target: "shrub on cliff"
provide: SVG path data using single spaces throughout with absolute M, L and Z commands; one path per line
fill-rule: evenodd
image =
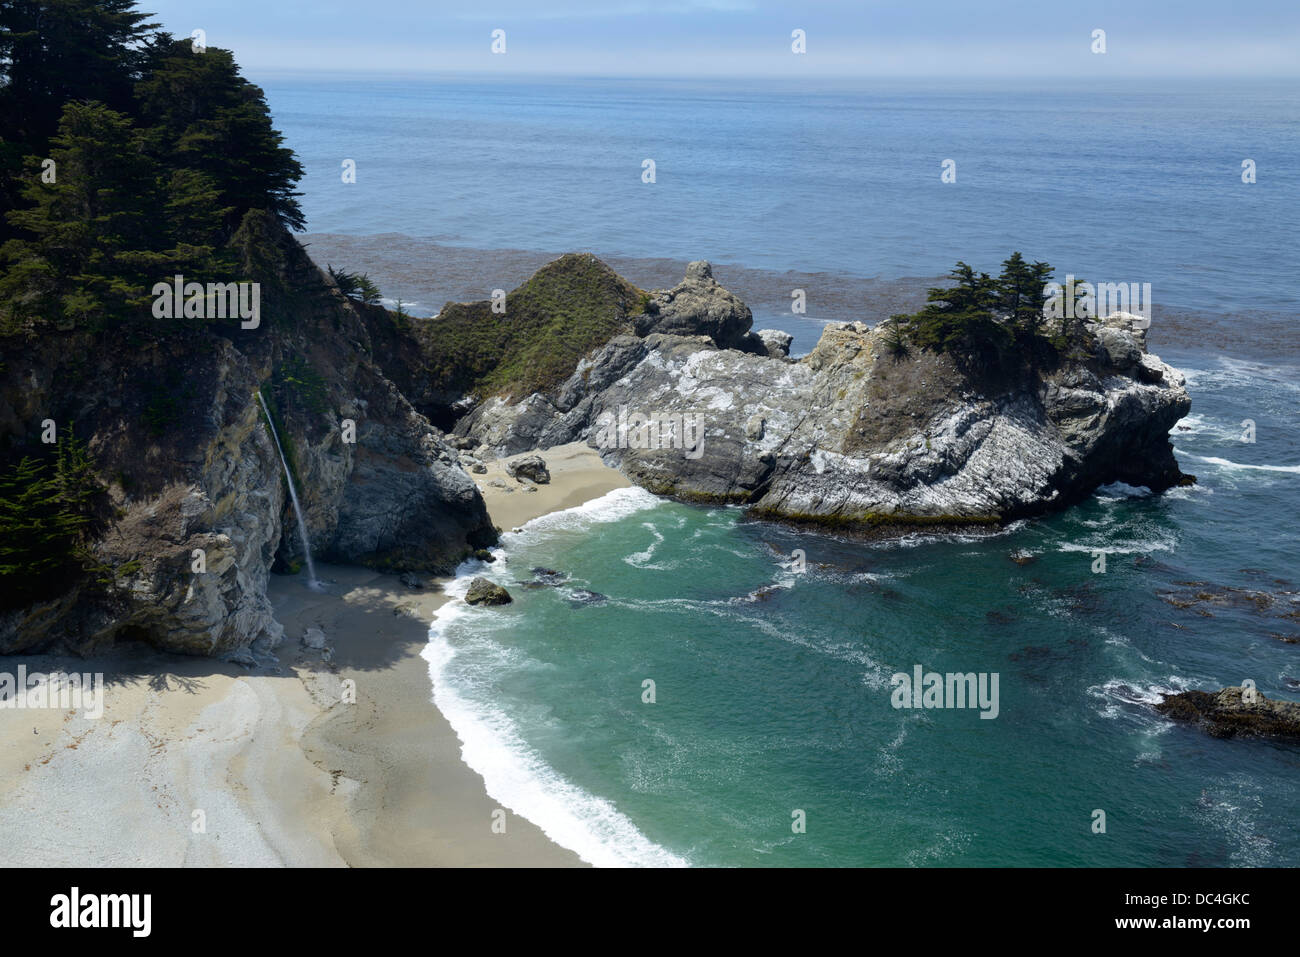
M 26 456 L 0 476 L 0 607 L 15 607 L 62 592 L 93 563 L 85 546 L 95 517 L 96 500 L 103 490 L 95 476 L 88 450 L 67 430 L 60 437 L 52 454 L 43 458 Z
M 368 305 L 375 305 L 379 303 L 382 297 L 378 286 L 364 273 L 359 274 L 335 269 L 331 266 L 327 266 L 327 271 L 339 289 L 346 297 Z

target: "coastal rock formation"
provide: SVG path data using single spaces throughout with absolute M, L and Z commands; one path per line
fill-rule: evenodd
M 262 283 L 268 307 L 258 330 L 141 334 L 128 346 L 86 333 L 6 344 L 0 375 L 0 435 L 11 448 L 41 450 L 32 440 L 47 419 L 73 429 L 90 453 L 103 500 L 88 558 L 96 571 L 70 579 L 46 595 L 8 595 L 0 617 L 0 653 L 50 651 L 88 654 L 129 639 L 172 651 L 217 656 L 243 655 L 251 644 L 274 645 L 283 635 L 265 595 L 272 567 L 294 569 L 302 559 L 282 467 L 256 394 L 266 397 L 299 491 L 312 548 L 318 557 L 392 570 L 451 571 L 461 559 L 496 540 L 481 497 L 452 450 L 373 362 L 366 325 L 288 233 L 281 233 Z
M 520 398 L 491 397 L 458 423 L 456 431 L 502 455 L 584 439 L 631 479 L 651 491 L 689 501 L 748 505 L 755 515 L 852 529 L 986 525 L 1058 508 L 1084 498 L 1099 485 L 1117 481 L 1163 490 L 1183 481 L 1166 434 L 1191 408 L 1182 374 L 1145 351 L 1145 330 L 1139 319 L 1118 313 L 1088 328 L 1092 350 L 1033 376 L 996 379 L 958 364 L 947 354 L 914 348 L 901 355 L 887 344 L 885 331 L 858 323 L 830 324 L 810 354 L 793 362 L 767 346 L 748 350 L 748 311 L 714 280 L 706 264 L 693 263 L 683 284 L 652 298 L 660 312 L 633 319 L 636 335 L 618 335 L 587 355 L 560 386 Z
M 1214 693 L 1191 691 L 1165 696 L 1163 701 L 1155 706 L 1156 710 L 1171 718 L 1198 724 L 1214 737 L 1262 736 L 1300 739 L 1300 703 L 1271 699 L 1254 689 L 1247 692 L 1242 686 L 1231 686 Z

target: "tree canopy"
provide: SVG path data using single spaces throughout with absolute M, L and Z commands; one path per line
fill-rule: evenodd
M 1053 270 L 1047 262 L 1029 262 L 1018 251 L 1002 263 L 1002 272 L 995 278 L 960 261 L 948 276 L 956 285 L 928 289 L 926 305 L 917 313 L 891 316 L 885 345 L 895 356 L 905 355 L 910 345 L 952 355 L 962 361 L 994 372 L 1036 367 L 1054 361 L 1069 349 L 1082 330 L 1065 324 L 1049 329 L 1045 317 L 1045 289 L 1052 280 Z
M 235 242 L 250 215 L 270 214 L 283 228 L 302 229 L 305 224 L 294 188 L 303 169 L 273 126 L 262 90 L 242 77 L 230 51 L 199 47 L 161 32 L 130 0 L 0 0 L 0 335 L 50 322 L 62 328 L 97 328 L 149 315 L 146 306 L 152 286 L 178 272 L 201 281 L 227 282 L 239 279 L 248 252 Z

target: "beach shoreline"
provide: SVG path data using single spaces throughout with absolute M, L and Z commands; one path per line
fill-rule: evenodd
M 483 778 L 461 760 L 461 740 L 435 705 L 428 664 L 422 656 L 435 611 L 446 602 L 445 579 L 427 580 L 416 590 L 392 575 L 350 566 L 317 565 L 325 590 L 310 590 L 301 576 L 272 576 L 267 592 L 285 637 L 273 651 L 245 664 L 162 653 L 139 644 L 95 658 L 45 655 L 11 660 L 31 672 L 103 673 L 103 717 L 50 708 L 0 711 L 6 745 L 0 758 L 0 865 L 22 866 L 581 866 L 582 860 L 487 794 Z M 542 515 L 582 504 L 630 483 L 582 445 L 540 451 L 551 470 L 551 481 L 528 492 L 495 461 L 477 479 L 494 522 L 506 532 Z

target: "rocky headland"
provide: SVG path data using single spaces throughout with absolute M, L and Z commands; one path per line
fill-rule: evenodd
M 1161 491 L 1183 481 L 1167 433 L 1191 408 L 1183 376 L 1146 350 L 1146 331 L 1139 319 L 1122 313 L 1088 325 L 1083 353 L 1033 375 L 999 378 L 965 366 L 949 355 L 920 348 L 901 353 L 887 342 L 887 330 L 858 323 L 830 324 L 811 353 L 797 360 L 788 357 L 789 336 L 768 330 L 756 335 L 749 310 L 714 279 L 708 262 L 695 262 L 679 286 L 646 297 L 644 312 L 577 362 L 571 374 L 552 388 L 483 397 L 455 426 L 455 434 L 484 455 L 504 455 L 572 441 L 586 441 L 639 486 L 690 502 L 744 504 L 757 516 L 818 524 L 848 531 L 996 524 L 1066 506 L 1085 497 L 1101 484 L 1120 481 Z

